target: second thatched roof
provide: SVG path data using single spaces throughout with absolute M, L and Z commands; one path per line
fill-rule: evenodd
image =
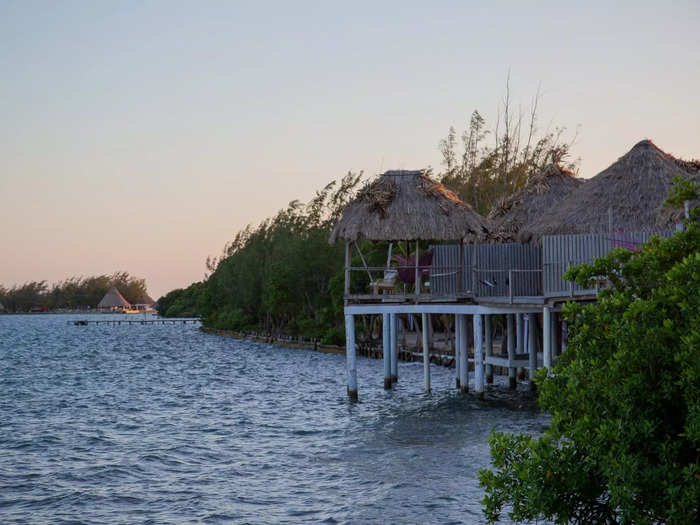
M 528 229 L 530 224 L 536 221 L 546 212 L 556 207 L 557 203 L 582 184 L 584 180 L 576 177 L 573 173 L 552 162 L 544 168 L 540 173 L 531 178 L 521 190 L 514 194 L 501 200 L 498 204 L 490 213 L 488 217 L 494 224 L 491 237 L 500 242 L 528 242 L 532 239 Z
M 692 171 L 696 169 L 698 163 L 682 161 L 664 152 L 649 140 L 643 140 L 609 167 L 567 195 L 553 208 L 528 225 L 527 230 L 534 236 L 557 234 L 608 232 L 611 221 L 613 229 L 625 231 L 652 231 L 672 228 L 679 220 L 680 212 L 670 212 L 663 206 L 672 185 L 672 178 L 677 175 L 692 178 Z
M 363 188 L 345 210 L 342 216 L 331 232 L 330 241 L 332 245 L 339 239 L 354 241 L 363 239 L 385 241 L 408 240 L 463 240 L 470 242 L 485 238 L 488 232 L 487 221 L 443 185 L 433 180 L 423 171 L 394 170 L 386 172 Z

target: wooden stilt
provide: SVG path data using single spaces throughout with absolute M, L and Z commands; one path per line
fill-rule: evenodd
M 460 367 L 459 371 L 460 389 L 463 393 L 468 391 L 468 362 L 467 357 L 468 351 L 467 322 L 467 316 L 462 314 L 457 317 L 459 317 L 460 333 Z
M 355 330 L 354 317 L 352 314 L 345 315 L 346 333 L 346 364 L 348 380 L 347 392 L 350 399 L 356 401 L 358 397 L 357 375 L 356 366 Z
M 487 358 L 493 356 L 493 347 L 491 327 L 491 315 L 486 314 L 488 315 L 484 315 L 485 346 L 485 353 Z M 488 364 L 485 366 L 486 382 L 492 385 L 493 381 L 493 369 L 492 365 Z
M 525 353 L 524 346 L 524 329 L 523 314 L 519 313 L 515 315 L 516 325 L 516 355 L 520 355 Z M 525 379 L 521 373 L 523 369 L 518 367 L 516 376 L 521 379 Z
M 484 360 L 483 345 L 483 337 L 482 314 L 475 314 L 473 318 L 474 348 L 475 383 L 475 392 L 477 397 L 484 398 L 484 369 L 483 364 Z
M 558 339 L 558 316 L 556 312 L 552 311 L 551 314 L 551 329 L 550 333 L 552 338 L 551 345 L 552 364 L 554 364 L 555 357 L 559 355 Z
M 545 306 L 543 310 L 543 366 L 551 371 L 552 364 L 551 345 L 552 340 L 551 333 L 551 312 L 549 307 Z
M 423 355 L 424 377 L 425 392 L 431 392 L 430 364 L 429 349 L 429 341 L 428 334 L 429 314 L 425 313 L 422 313 L 422 319 L 423 329 L 422 333 L 423 345 Z
M 528 323 L 527 327 L 528 339 L 529 367 L 529 373 L 530 389 L 535 391 L 535 385 L 534 381 L 537 364 L 536 332 L 535 314 L 529 312 L 528 317 Z
M 396 383 L 398 380 L 398 356 L 397 333 L 397 315 L 391 312 L 390 317 L 390 336 L 391 358 L 391 379 L 392 383 Z
M 460 358 L 462 336 L 461 329 L 461 325 L 459 319 L 459 315 L 455 314 L 455 351 L 454 349 L 455 356 L 455 368 L 456 388 L 460 390 L 460 374 L 461 356 Z
M 515 323 L 514 314 L 507 314 L 507 352 L 509 380 L 509 388 L 514 389 L 516 388 L 516 369 L 513 365 L 513 361 L 515 358 Z
M 391 353 L 390 322 L 390 314 L 382 314 L 383 328 L 383 354 L 384 376 L 384 389 L 390 389 L 392 385 L 391 372 Z

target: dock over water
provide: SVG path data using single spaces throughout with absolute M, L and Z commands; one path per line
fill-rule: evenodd
M 98 324 L 117 325 L 126 324 L 130 325 L 135 324 L 139 325 L 150 324 L 160 324 L 164 325 L 169 324 L 186 324 L 193 323 L 191 324 L 201 323 L 200 318 L 187 318 L 185 319 L 122 319 L 100 320 L 80 320 L 68 321 L 68 324 L 72 324 L 76 326 L 86 326 L 90 324 Z

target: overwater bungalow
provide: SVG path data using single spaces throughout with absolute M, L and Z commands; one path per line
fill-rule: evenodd
M 468 388 L 468 343 L 473 340 L 474 390 L 481 397 L 493 366 L 507 367 L 511 386 L 515 386 L 517 368 L 527 369 L 531 381 L 538 366 L 549 367 L 566 346 L 566 327 L 556 316 L 566 301 L 595 301 L 601 282 L 586 290 L 561 278 L 567 267 L 600 258 L 616 247 L 634 249 L 654 234 L 669 236 L 682 217 L 663 207 L 674 176 L 698 177 L 698 165 L 677 160 L 647 141 L 642 141 L 613 165 L 585 183 L 553 164 L 529 182 L 521 192 L 504 201 L 489 219 L 481 217 L 453 193 L 420 171 L 388 171 L 363 189 L 332 230 L 330 242 L 346 241 L 345 288 L 346 344 L 349 396 L 357 398 L 354 315 L 383 315 L 384 383 L 386 389 L 397 379 L 396 315 L 420 314 L 425 328 L 431 314 L 455 315 L 457 385 L 464 391 Z M 385 242 L 388 250 L 385 266 L 370 266 L 361 252 L 360 240 Z M 506 356 L 494 356 L 491 316 L 506 314 Z M 426 329 L 422 340 L 426 391 L 430 389 L 430 359 Z M 391 254 L 397 243 L 406 243 L 405 257 Z M 362 266 L 351 266 L 353 251 L 359 255 Z M 468 338 L 467 327 L 471 324 L 474 336 Z
M 97 309 L 103 311 L 107 311 L 122 312 L 131 309 L 131 305 L 122 295 L 117 289 L 116 287 L 111 287 L 99 303 Z

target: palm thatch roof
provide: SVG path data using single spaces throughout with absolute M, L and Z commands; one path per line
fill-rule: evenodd
M 354 241 L 363 239 L 388 241 L 403 240 L 465 240 L 469 242 L 486 237 L 488 232 L 487 221 L 449 190 L 429 177 L 425 171 L 397 171 L 388 171 L 363 187 L 354 201 L 349 204 L 331 232 L 330 243 L 334 243 L 339 239 Z
M 566 170 L 556 163 L 550 163 L 542 171 L 530 179 L 522 189 L 514 194 L 501 200 L 488 216 L 495 224 L 490 236 L 500 242 L 529 242 L 531 236 L 527 230 L 529 225 L 536 220 L 544 213 L 556 207 L 557 203 L 583 183 L 584 179 L 577 178 L 572 172 Z
M 129 308 L 132 306 L 130 304 L 115 287 L 112 287 L 98 304 L 98 308 Z
M 144 292 L 144 294 L 136 300 L 135 300 L 133 304 L 151 305 L 155 304 L 155 302 L 150 296 L 148 293 Z
M 682 212 L 671 212 L 665 209 L 663 204 L 672 185 L 672 178 L 677 175 L 691 177 L 691 171 L 697 163 L 681 161 L 664 152 L 649 140 L 643 140 L 635 145 L 631 150 L 606 169 L 565 196 L 555 207 L 527 225 L 528 232 L 535 236 L 558 234 L 608 232 L 611 212 L 613 229 L 625 231 L 652 231 L 672 228 L 679 220 Z

